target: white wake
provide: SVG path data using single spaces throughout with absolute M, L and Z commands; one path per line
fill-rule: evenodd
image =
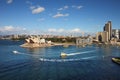
M 41 56 L 39 55 L 35 55 L 23 53 L 15 50 L 12 52 L 15 54 L 21 54 L 31 56 Z
M 98 56 L 93 56 L 80 58 L 76 59 L 52 59 L 42 58 L 38 58 L 39 57 L 42 57 L 39 55 L 33 55 L 24 53 L 14 50 L 13 53 L 16 54 L 21 54 L 31 56 L 39 56 L 37 57 L 41 62 L 42 61 L 53 62 L 64 62 L 77 61 L 84 60 L 93 59 L 97 57 Z M 90 51 L 80 52 L 67 54 L 67 56 L 71 56 L 74 55 L 88 53 L 96 51 L 94 50 Z
M 91 51 L 79 52 L 66 54 L 67 56 L 71 56 L 80 54 L 89 53 L 96 51 L 97 50 L 93 50 Z
M 84 60 L 93 59 L 97 57 L 98 56 L 90 56 L 92 57 L 87 57 L 76 59 L 49 59 L 43 58 L 39 58 L 40 61 L 53 62 L 66 62 L 77 61 Z

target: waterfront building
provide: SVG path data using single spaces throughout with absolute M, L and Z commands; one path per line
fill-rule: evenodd
M 32 36 L 30 36 L 30 38 L 25 39 L 26 43 L 36 43 L 45 44 L 46 42 L 50 44 L 51 44 L 51 41 L 46 41 L 44 38 L 40 39 L 40 37 L 36 36 L 38 37 Z
M 40 39 L 40 42 L 38 42 L 43 44 L 46 43 L 45 39 Z
M 12 35 L 13 40 L 14 39 L 18 39 L 19 37 L 19 35 Z
M 103 32 L 98 32 L 96 35 L 96 40 L 102 42 L 107 42 L 111 41 L 112 37 L 112 22 L 110 21 L 108 21 L 105 25 L 103 29 Z
M 32 48 L 39 47 L 45 47 L 52 46 L 52 42 L 50 41 L 46 41 L 43 37 L 41 40 L 40 36 L 30 36 L 29 38 L 25 39 L 26 42 L 20 46 L 23 47 L 28 47 Z
M 79 38 L 77 38 L 76 41 L 76 45 L 83 45 L 85 43 L 85 39 Z
M 108 42 L 109 40 L 108 32 L 106 31 L 104 31 L 102 32 L 103 42 Z
M 110 42 L 112 45 L 116 45 L 117 43 L 117 38 L 112 38 Z
M 106 31 L 102 31 L 104 32 L 98 32 L 96 36 L 96 40 L 102 42 L 108 42 L 109 38 L 108 37 L 108 32 Z
M 81 38 L 76 38 L 76 45 L 83 45 L 88 44 L 92 44 L 93 38 L 90 36 L 86 37 L 85 39 L 85 37 Z
M 120 30 L 118 29 L 113 29 L 112 32 L 112 36 L 115 38 L 120 39 Z
M 108 32 L 108 40 L 110 41 L 112 37 L 112 23 L 113 22 L 109 21 L 105 24 L 104 29 L 104 31 Z

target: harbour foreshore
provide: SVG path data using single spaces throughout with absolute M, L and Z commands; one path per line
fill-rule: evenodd
M 57 46 L 64 46 L 75 45 L 75 43 L 54 43 L 50 44 L 44 43 L 46 44 L 33 43 L 23 43 L 25 44 L 20 45 L 21 47 L 32 48 L 40 47 L 44 47 Z

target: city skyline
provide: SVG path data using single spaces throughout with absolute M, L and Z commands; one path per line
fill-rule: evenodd
M 120 11 L 119 12 L 120 4 L 119 6 L 120 1 L 118 0 L 43 0 L 35 0 L 37 1 L 31 0 L 0 0 L 0 6 L 1 4 L 0 11 L 0 34 L 19 34 L 23 33 L 28 34 L 62 34 L 60 35 L 71 34 L 80 35 L 84 33 L 95 33 L 101 31 L 102 31 L 104 24 L 108 21 L 112 21 L 112 28 L 115 29 L 119 29 L 120 25 L 119 20 L 120 22 L 120 15 L 119 17 Z

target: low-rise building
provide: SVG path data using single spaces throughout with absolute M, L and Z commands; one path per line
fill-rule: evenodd
M 112 32 L 112 36 L 115 38 L 120 39 L 120 30 L 118 29 L 113 29 Z
M 32 43 L 45 44 L 46 43 L 51 44 L 52 42 L 51 41 L 47 41 L 43 38 L 41 39 L 40 37 L 36 37 L 30 36 L 30 38 L 25 39 L 26 43 Z
M 109 41 L 108 38 L 108 32 L 106 31 L 102 31 L 104 32 L 98 32 L 96 35 L 96 40 L 100 42 L 108 42 Z
M 82 38 L 76 38 L 76 45 L 83 45 L 88 44 L 92 44 L 93 38 L 90 36 Z

